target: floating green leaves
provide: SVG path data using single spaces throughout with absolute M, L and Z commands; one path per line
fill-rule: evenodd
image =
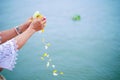
M 72 18 L 73 21 L 80 21 L 81 19 L 80 15 L 74 15 Z

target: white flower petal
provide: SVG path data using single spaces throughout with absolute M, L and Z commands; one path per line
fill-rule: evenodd
M 48 49 L 48 46 L 45 46 L 45 49 Z
M 46 67 L 49 67 L 50 64 L 51 63 L 47 62 Z
M 55 68 L 55 65 L 52 65 L 52 68 Z
M 54 77 L 55 76 L 59 75 L 57 73 L 53 73 Z

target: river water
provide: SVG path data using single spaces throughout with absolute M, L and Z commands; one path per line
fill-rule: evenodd
M 118 0 L 50 0 L 8 0 L 2 0 L 0 3 L 0 30 L 3 30 L 11 28 L 22 23 L 30 17 L 37 10 L 39 11 L 47 17 L 47 22 L 45 30 L 46 31 L 42 34 L 37 33 L 33 35 L 25 45 L 18 53 L 19 54 L 16 66 L 13 71 L 4 70 L 2 73 L 6 78 L 8 80 L 120 80 L 120 10 L 119 12 L 120 6 L 120 1 Z M 56 66 L 57 70 L 65 72 L 64 73 L 64 75 L 54 76 L 53 76 L 51 72 L 53 70 L 50 68 L 46 68 L 46 62 L 40 59 L 41 55 L 45 52 L 43 43 L 41 41 L 42 38 L 46 38 L 44 39 L 52 44 L 51 45 L 50 47 L 47 51 L 51 57 L 52 61 Z M 73 21 L 72 18 L 76 14 L 81 16 L 81 20 L 79 21 Z

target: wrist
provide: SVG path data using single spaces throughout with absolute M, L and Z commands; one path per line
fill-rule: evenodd
M 18 26 L 17 26 L 14 28 L 16 32 L 18 35 L 22 33 L 22 32 Z
M 31 33 L 35 33 L 37 31 L 35 30 L 30 27 L 26 30 L 29 31 Z
M 25 23 L 20 25 L 19 28 L 21 31 L 22 32 L 24 32 L 29 26 L 31 22 L 25 22 Z

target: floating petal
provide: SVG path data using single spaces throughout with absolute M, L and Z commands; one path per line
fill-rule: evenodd
M 49 55 L 46 53 L 44 53 L 43 56 L 46 57 Z
M 48 68 L 50 64 L 48 61 L 46 65 Z
M 57 71 L 58 70 L 53 70 L 53 73 L 56 73 Z
M 47 43 L 46 46 L 48 46 L 48 47 L 52 45 L 49 43 Z
M 45 49 L 48 49 L 48 46 L 45 46 Z
M 55 76 L 59 75 L 57 73 L 53 73 L 54 77 Z
M 58 75 L 57 70 L 53 70 L 53 75 L 56 76 Z
M 44 30 L 44 29 L 42 29 L 41 31 L 43 34 Z
M 44 60 L 43 56 L 42 58 L 41 56 L 41 60 Z
M 52 65 L 52 68 L 55 68 L 55 65 Z
M 59 73 L 62 75 L 65 73 L 61 72 Z

